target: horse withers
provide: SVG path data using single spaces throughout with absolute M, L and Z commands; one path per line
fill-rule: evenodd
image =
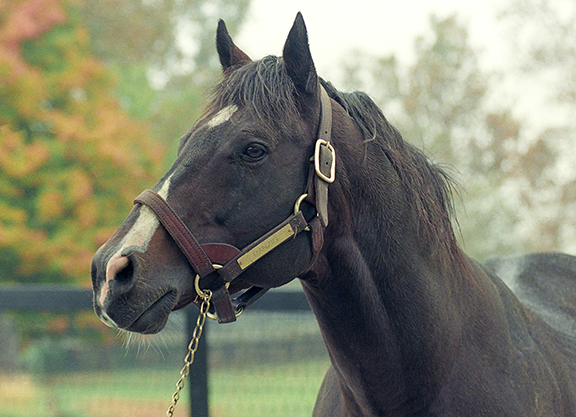
M 424 154 L 404 141 L 369 97 L 362 93 L 342 93 L 316 75 L 303 18 L 299 13 L 286 40 L 282 57 L 269 56 L 254 62 L 234 44 L 222 21 L 217 28 L 217 49 L 223 69 L 222 80 L 213 90 L 203 116 L 181 140 L 176 161 L 155 187 L 141 196 L 122 225 L 94 256 L 92 268 L 95 311 L 107 325 L 141 333 L 156 333 L 164 327 L 170 312 L 194 301 L 198 294 L 209 290 L 214 297 L 215 314 L 221 322 L 235 321 L 236 313 L 268 290 L 285 284 L 298 276 L 319 324 L 332 363 L 321 388 L 313 415 L 318 417 L 361 416 L 576 416 L 576 344 L 573 330 L 576 301 L 574 268 L 553 269 L 554 279 L 546 279 L 552 254 L 523 263 L 508 259 L 484 266 L 467 257 L 458 246 L 452 227 L 450 181 Z M 547 291 L 542 303 L 534 302 L 534 279 L 518 278 L 520 269 L 510 267 L 532 263 Z M 518 285 L 524 305 L 496 274 L 500 271 Z M 549 307 L 561 308 L 564 326 L 555 326 L 546 316 L 554 313 Z

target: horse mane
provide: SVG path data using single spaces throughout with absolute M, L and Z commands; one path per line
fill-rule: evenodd
M 430 243 L 431 247 L 444 255 L 440 257 L 444 262 L 445 266 L 454 265 L 465 275 L 469 275 L 465 256 L 458 244 L 452 224 L 453 220 L 457 223 L 454 216 L 453 195 L 456 185 L 448 174 L 438 165 L 432 162 L 423 152 L 404 141 L 400 133 L 388 121 L 380 109 L 368 95 L 362 92 L 343 93 L 337 90 L 331 83 L 321 80 L 322 85 L 327 91 L 329 96 L 343 107 L 361 130 L 366 144 L 371 143 L 381 148 L 397 173 L 419 217 L 419 230 Z
M 344 93 L 339 91 L 330 83 L 320 79 L 321 84 L 326 90 L 329 96 L 342 106 L 356 122 L 362 133 L 366 143 L 381 147 L 397 173 L 412 203 L 416 208 L 420 221 L 419 230 L 429 242 L 432 250 L 437 250 L 445 255 L 440 258 L 455 265 L 461 265 L 465 269 L 465 256 L 458 245 L 452 225 L 453 210 L 452 197 L 454 185 L 449 176 L 437 165 L 431 162 L 421 151 L 404 141 L 401 135 L 387 120 L 380 109 L 367 94 L 360 92 Z M 232 104 L 246 108 L 261 123 L 268 127 L 276 130 L 280 128 L 285 120 L 296 120 L 299 116 L 295 86 L 286 72 L 283 58 L 270 55 L 258 61 L 251 62 L 225 74 L 221 81 L 213 89 L 203 117 L 209 117 L 221 109 Z

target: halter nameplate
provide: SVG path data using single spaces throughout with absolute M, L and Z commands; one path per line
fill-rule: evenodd
M 289 238 L 295 235 L 295 233 L 290 224 L 288 224 L 269 237 L 238 259 L 237 262 L 241 269 L 244 270 Z

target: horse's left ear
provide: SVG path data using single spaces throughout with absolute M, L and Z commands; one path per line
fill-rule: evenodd
M 220 18 L 218 25 L 216 41 L 216 45 L 220 61 L 224 71 L 225 71 L 232 67 L 238 67 L 251 62 L 250 57 L 237 47 L 234 43 L 228 31 L 224 21 Z
M 288 74 L 293 81 L 299 92 L 307 94 L 315 94 L 318 87 L 318 78 L 312 58 L 308 42 L 308 37 L 306 27 L 301 13 L 299 12 L 290 31 L 283 50 L 283 59 Z

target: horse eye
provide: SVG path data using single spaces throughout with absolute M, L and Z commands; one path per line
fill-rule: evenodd
M 260 144 L 256 143 L 252 143 L 245 148 L 243 153 L 243 157 L 247 160 L 253 162 L 258 161 L 264 158 L 267 154 L 267 148 Z

